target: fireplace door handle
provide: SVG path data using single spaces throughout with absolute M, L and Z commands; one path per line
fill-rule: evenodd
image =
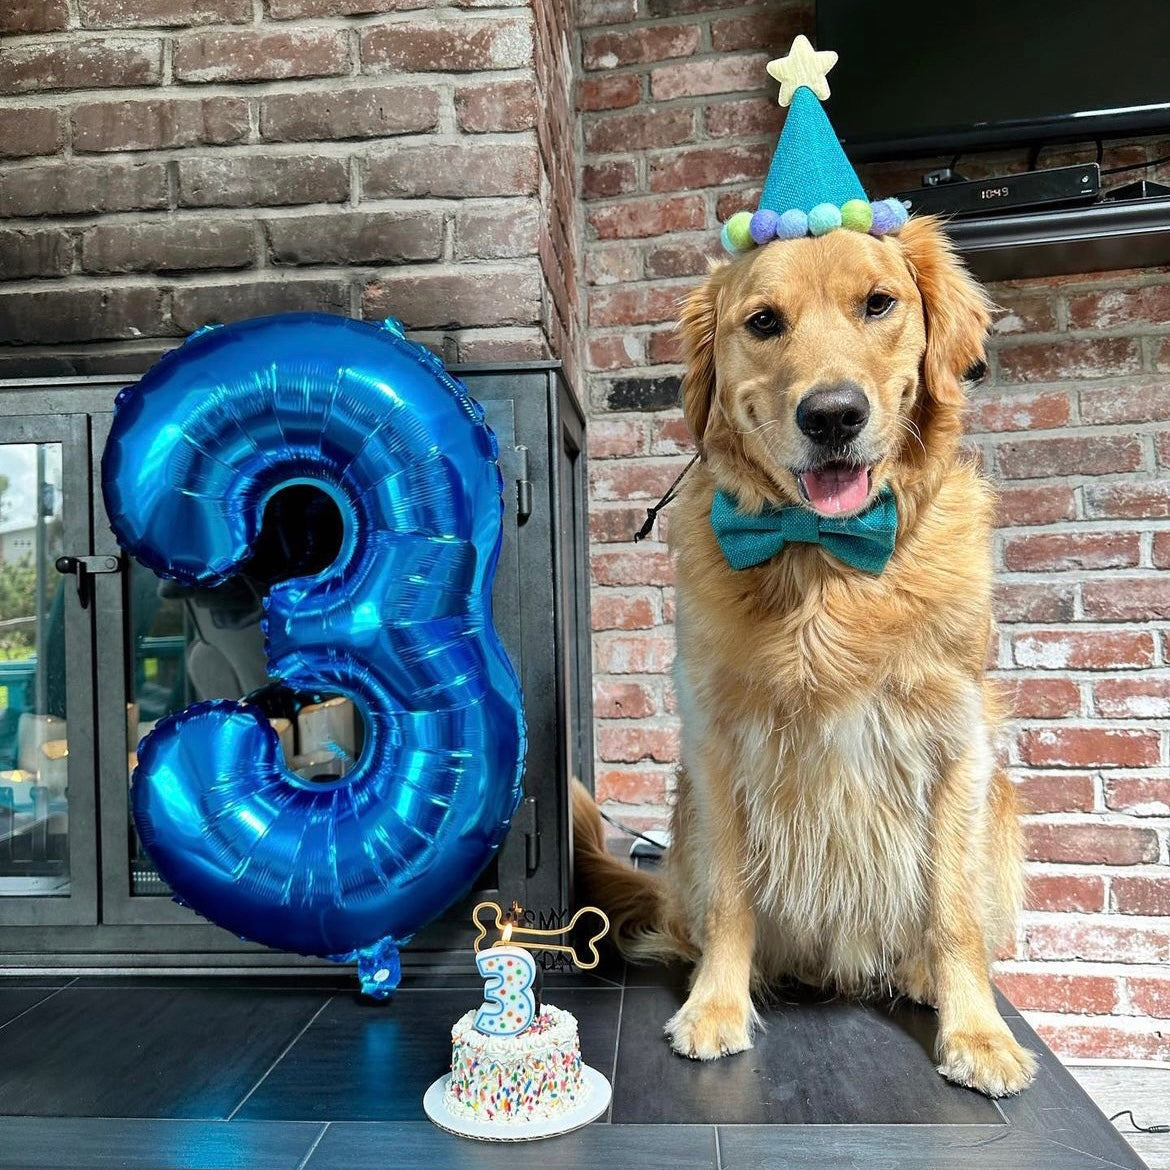
M 93 594 L 92 576 L 99 574 L 117 573 L 121 570 L 122 564 L 120 557 L 109 555 L 99 556 L 60 556 L 55 563 L 55 569 L 62 574 L 74 574 L 77 579 L 77 591 L 80 604 L 83 609 L 88 608 Z

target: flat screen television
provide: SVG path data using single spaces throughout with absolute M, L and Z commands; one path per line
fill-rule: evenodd
M 1155 133 L 1170 128 L 1170 0 L 894 0 L 816 0 L 817 48 L 836 50 L 841 58 L 829 76 L 831 95 L 826 108 L 849 155 L 856 161 L 966 151 L 1005 146 Z

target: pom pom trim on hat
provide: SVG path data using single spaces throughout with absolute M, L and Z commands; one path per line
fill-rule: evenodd
M 896 235 L 908 219 L 908 210 L 897 198 L 888 199 L 870 202 L 857 199 L 846 201 L 840 208 L 828 202 L 819 204 L 806 213 L 798 209 L 791 209 L 780 214 L 768 209 L 761 209 L 754 213 L 738 212 L 725 223 L 720 239 L 726 251 L 738 255 L 776 240 L 789 240 L 811 236 L 816 237 L 838 229 L 852 230 L 876 236 Z

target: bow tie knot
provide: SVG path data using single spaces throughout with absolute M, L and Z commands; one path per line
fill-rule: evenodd
M 719 544 L 731 568 L 741 570 L 763 563 L 778 554 L 789 543 L 819 544 L 845 564 L 871 574 L 880 574 L 893 554 L 897 530 L 897 507 L 892 490 L 886 485 L 864 512 L 848 517 L 825 516 L 800 506 L 767 507 L 759 514 L 741 512 L 733 496 L 716 490 L 711 509 L 711 523 Z

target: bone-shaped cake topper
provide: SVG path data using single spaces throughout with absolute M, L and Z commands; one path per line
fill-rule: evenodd
M 580 970 L 590 970 L 599 964 L 600 956 L 596 945 L 608 931 L 611 925 L 607 916 L 601 909 L 591 906 L 582 907 L 576 911 L 567 925 L 553 929 L 540 929 L 520 926 L 518 921 L 522 910 L 514 901 L 510 914 L 506 914 L 500 905 L 491 901 L 483 901 L 474 907 L 472 917 L 478 931 L 472 948 L 478 953 L 493 924 L 500 935 L 490 946 L 513 945 L 529 949 L 567 953 Z M 585 942 L 585 949 L 588 959 L 582 957 L 573 944 L 557 943 L 550 940 L 569 935 L 576 927 L 580 920 L 588 915 L 595 915 L 601 921 L 598 929 Z M 481 918 L 481 912 L 486 910 L 494 911 L 494 921 L 486 924 Z

